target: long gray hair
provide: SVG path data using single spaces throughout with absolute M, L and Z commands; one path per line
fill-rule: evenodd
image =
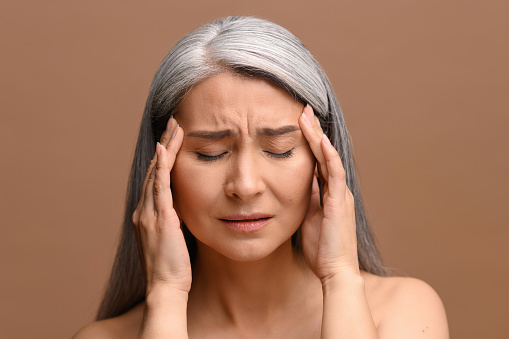
M 97 320 L 109 318 L 124 313 L 145 298 L 145 287 L 131 219 L 140 197 L 142 184 L 150 161 L 155 151 L 155 146 L 165 129 L 167 121 L 175 111 L 181 99 L 199 82 L 221 72 L 229 71 L 249 77 L 263 78 L 283 88 L 301 102 L 310 104 L 319 118 L 322 127 L 341 157 L 346 173 L 348 186 L 354 195 L 357 227 L 358 255 L 360 268 L 377 275 L 384 275 L 384 270 L 368 225 L 356 177 L 349 136 L 340 107 L 327 77 L 312 55 L 298 39 L 286 29 L 266 20 L 249 17 L 227 17 L 207 24 L 193 31 L 180 40 L 163 61 L 155 76 L 147 100 L 138 138 L 129 181 L 122 233 L 109 281 L 97 315 Z M 184 233 L 192 261 L 196 251 L 195 239 L 184 226 Z M 300 250 L 299 231 L 292 238 L 293 246 Z

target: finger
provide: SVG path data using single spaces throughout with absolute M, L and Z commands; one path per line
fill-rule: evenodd
M 328 233 L 330 237 L 336 238 L 339 248 L 343 248 L 343 253 L 348 253 L 352 254 L 347 256 L 355 268 L 358 267 L 357 256 L 357 246 L 355 214 L 355 205 L 354 198 L 346 183 L 346 174 L 339 156 L 336 150 L 330 143 L 325 136 L 322 145 L 323 151 L 327 161 L 329 172 L 328 193 L 327 202 L 324 202 L 324 218 L 335 220 L 341 220 L 340 227 L 336 228 L 336 231 Z M 334 228 L 334 223 L 326 223 Z M 336 214 L 340 211 L 340 215 Z
M 140 198 L 135 212 L 136 215 L 133 215 L 133 219 L 136 219 L 137 215 L 142 206 L 144 202 L 146 189 L 149 178 L 152 174 L 157 161 L 157 154 L 155 151 L 153 158 L 149 164 L 144 181 L 142 186 Z M 160 143 L 166 146 L 168 143 L 173 132 L 175 124 L 175 120 L 172 116 L 168 121 L 166 129 L 161 138 Z
M 145 199 L 146 193 L 146 189 L 149 178 L 153 171 L 153 169 L 157 160 L 157 156 L 155 152 L 153 159 L 150 161 L 146 176 L 145 176 L 141 191 L 140 198 L 138 202 L 138 204 L 133 214 L 132 219 L 133 225 L 137 225 L 138 223 L 141 212 Z
M 178 141 L 180 140 L 175 139 L 175 137 L 179 129 L 182 130 L 179 126 L 178 121 L 177 123 L 176 119 L 172 118 L 168 128 L 168 134 L 169 138 L 167 143 L 163 144 L 169 152 L 170 148 L 175 147 L 175 142 L 179 143 L 180 141 L 180 144 L 182 140 Z M 178 146 L 177 153 L 179 148 L 180 150 L 180 145 L 178 145 Z M 172 166 L 171 164 L 170 169 L 170 171 Z
M 160 144 L 166 147 L 171 139 L 176 128 L 177 124 L 176 120 L 172 116 L 168 121 L 167 126 L 165 131 L 161 137 Z
M 143 201 L 140 201 L 141 206 L 141 210 L 150 211 L 154 212 L 154 200 L 153 195 L 155 175 L 158 161 L 157 149 L 160 144 L 159 141 L 156 145 L 156 153 L 153 160 L 149 168 L 150 172 L 148 172 L 146 178 L 145 177 L 146 182 L 145 186 L 143 190 Z
M 346 174 L 342 164 L 341 160 L 337 151 L 331 144 L 329 140 L 326 135 L 323 135 L 321 143 L 321 148 L 326 160 L 326 164 L 327 168 L 329 174 L 327 179 L 328 189 L 328 194 L 330 198 L 344 202 L 346 197 Z
M 170 182 L 171 184 L 170 173 L 175 161 L 179 149 L 182 143 L 182 130 L 177 124 L 174 128 L 173 134 L 171 136 L 167 148 L 162 145 L 158 144 L 157 149 L 158 160 L 155 169 L 153 189 L 154 194 L 154 205 L 158 218 L 164 219 L 169 215 L 169 211 L 173 208 L 173 203 Z
M 153 188 L 153 195 L 155 211 L 157 215 L 158 219 L 165 220 L 173 206 L 172 201 L 170 185 L 170 169 L 168 163 L 168 156 L 166 148 L 162 145 L 158 143 L 156 147 L 157 161 L 155 168 Z
M 308 211 L 305 218 L 306 219 L 310 217 L 315 214 L 315 213 L 321 209 L 320 202 L 320 191 L 316 174 L 313 177 L 311 196 Z
M 173 167 L 177 155 L 181 147 L 183 142 L 184 132 L 183 130 L 175 120 L 175 127 L 172 133 L 170 141 L 167 146 L 168 164 L 170 170 L 170 172 Z
M 306 105 L 300 118 L 299 119 L 299 123 L 302 131 L 309 144 L 312 151 L 319 164 L 319 170 L 323 179 L 327 180 L 328 175 L 325 157 L 322 150 L 320 146 L 323 132 L 313 113 L 312 106 Z

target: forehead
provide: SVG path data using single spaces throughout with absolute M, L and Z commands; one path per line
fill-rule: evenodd
M 217 129 L 226 128 L 243 133 L 250 133 L 254 128 L 273 127 L 290 124 L 296 124 L 299 117 L 302 112 L 303 105 L 295 99 L 285 90 L 264 79 L 241 76 L 229 73 L 221 73 L 205 80 L 194 86 L 180 103 L 178 112 L 177 119 L 184 129 Z

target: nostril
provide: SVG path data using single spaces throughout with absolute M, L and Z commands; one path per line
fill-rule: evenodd
M 254 198 L 264 192 L 265 188 L 263 173 L 260 173 L 258 166 L 253 162 L 255 159 L 244 154 L 245 155 L 237 157 L 235 161 L 232 162 L 226 174 L 226 180 L 225 191 L 226 195 L 234 199 L 238 199 L 244 201 Z

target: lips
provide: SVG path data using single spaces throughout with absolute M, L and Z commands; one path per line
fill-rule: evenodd
M 268 224 L 272 220 L 272 216 L 267 214 L 259 213 L 255 213 L 247 215 L 243 214 L 230 215 L 220 219 L 227 227 L 235 231 L 243 232 L 247 233 L 252 232 L 259 230 Z

